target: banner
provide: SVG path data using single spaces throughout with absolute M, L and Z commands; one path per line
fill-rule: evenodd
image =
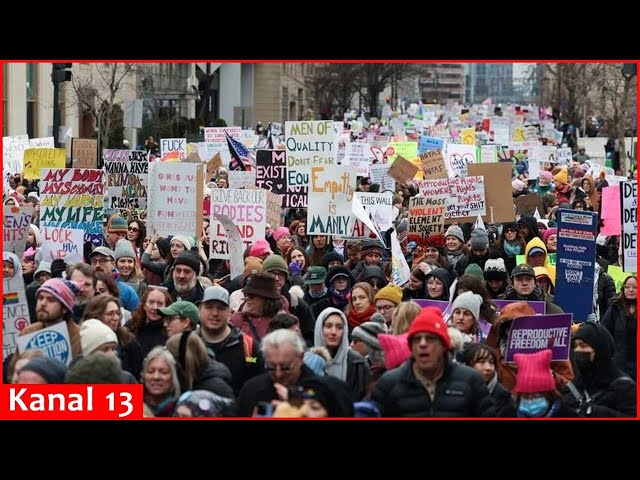
M 103 228 L 104 178 L 104 171 L 95 169 L 64 168 L 62 169 L 42 169 L 42 179 L 40 183 L 40 195 L 41 203 L 40 226 L 76 228 L 84 230 L 84 242 L 91 242 L 95 247 L 103 244 Z
M 550 348 L 553 352 L 552 361 L 569 360 L 571 344 L 571 328 L 573 316 L 568 314 L 542 315 L 517 317 L 513 319 L 507 342 L 507 348 L 505 359 L 507 363 L 515 363 L 514 354 L 530 354 Z
M 577 323 L 586 321 L 589 314 L 593 313 L 593 297 L 596 249 L 595 239 L 597 234 L 597 213 L 593 212 L 560 209 L 558 213 L 558 223 L 555 290 L 554 295 L 554 303 L 561 307 L 564 312 L 571 312 Z
M 226 231 L 215 215 L 223 215 L 227 217 L 233 222 L 242 242 L 241 248 L 242 252 L 255 241 L 265 238 L 265 225 L 267 217 L 266 206 L 267 191 L 262 189 L 243 190 L 239 189 L 217 189 L 212 189 L 211 195 L 210 258 L 219 259 L 231 259 L 230 247 Z
M 311 184 L 309 190 L 309 203 L 307 215 L 307 235 L 320 235 L 318 234 L 345 236 L 351 235 L 353 226 L 352 208 L 351 204 L 356 188 L 356 175 L 348 166 L 327 165 L 311 167 Z
M 637 272 L 637 233 L 638 229 L 637 214 L 638 210 L 637 201 L 637 181 L 625 181 L 620 183 L 621 213 L 622 211 L 622 267 L 625 272 Z
M 3 209 L 3 251 L 14 253 L 21 259 L 25 250 L 28 238 L 30 225 L 33 212 L 33 206 L 21 207 L 5 205 Z

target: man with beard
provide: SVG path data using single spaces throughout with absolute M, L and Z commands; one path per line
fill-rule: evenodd
M 82 354 L 82 350 L 80 334 L 80 327 L 72 321 L 72 313 L 74 304 L 76 297 L 82 289 L 82 286 L 69 280 L 58 278 L 51 278 L 45 282 L 38 290 L 37 294 L 36 309 L 36 322 L 26 327 L 20 332 L 20 336 L 26 335 L 63 322 L 67 324 L 71 346 L 72 358 L 74 359 Z
M 81 290 L 78 294 L 75 299 L 72 315 L 73 321 L 80 325 L 85 306 L 88 301 L 95 296 L 96 292 L 97 278 L 94 269 L 88 265 L 83 263 L 79 263 L 67 268 L 67 279 L 81 285 Z
M 139 298 L 134 289 L 119 278 L 119 273 L 115 266 L 115 255 L 114 251 L 104 246 L 99 246 L 89 256 L 89 260 L 96 272 L 100 272 L 107 273 L 112 275 L 119 291 L 119 298 L 122 305 L 128 311 L 133 312 L 137 307 L 139 303 Z
M 177 301 L 181 300 L 190 302 L 195 304 L 201 301 L 203 297 L 204 290 L 197 277 L 200 271 L 201 262 L 197 254 L 190 250 L 186 250 L 179 254 L 175 261 L 171 280 L 161 285 L 167 288 L 173 301 Z
M 229 294 L 227 290 L 219 286 L 205 288 L 202 300 L 199 304 L 199 311 L 200 327 L 198 334 L 206 344 L 209 355 L 228 367 L 232 375 L 232 387 L 236 396 L 246 381 L 264 372 L 263 358 L 258 344 L 254 343 L 252 336 L 243 334 L 240 329 L 229 324 L 230 309 L 229 304 Z

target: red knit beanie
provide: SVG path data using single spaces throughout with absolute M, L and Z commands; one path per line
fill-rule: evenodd
M 412 337 L 418 333 L 431 333 L 440 337 L 446 349 L 449 350 L 451 342 L 446 323 L 444 322 L 441 311 L 435 307 L 424 307 L 411 324 L 408 333 L 408 342 L 411 346 Z

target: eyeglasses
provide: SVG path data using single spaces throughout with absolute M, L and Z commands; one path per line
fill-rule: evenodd
M 139 232 L 140 229 L 135 227 L 128 227 L 128 231 L 137 232 Z
M 281 372 L 287 372 L 293 370 L 295 367 L 295 361 L 287 365 L 273 364 L 266 364 L 265 362 L 265 370 L 271 372 L 275 371 L 279 368 Z
M 517 233 L 518 231 L 518 230 L 511 228 L 507 228 L 506 230 L 505 228 L 505 233 Z
M 102 257 L 98 258 L 94 257 L 92 258 L 91 259 L 91 264 L 94 265 L 99 264 L 103 265 L 111 261 L 111 258 L 106 257 Z
M 394 305 L 383 305 L 381 306 L 377 306 L 375 307 L 377 311 L 385 312 L 390 310 L 390 309 L 394 308 Z

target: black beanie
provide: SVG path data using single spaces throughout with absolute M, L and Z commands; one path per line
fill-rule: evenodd
M 337 378 L 329 376 L 312 376 L 305 379 L 301 379 L 300 384 L 304 392 L 302 398 L 309 399 L 316 399 L 327 411 L 328 417 L 338 418 L 353 417 L 354 413 L 353 405 L 354 401 L 350 387 L 343 381 Z
M 156 241 L 156 245 L 158 249 L 160 254 L 163 259 L 169 254 L 170 250 L 170 244 L 169 240 L 165 239 L 159 239 Z
M 584 322 L 573 335 L 573 340 L 580 339 L 592 347 L 596 353 L 596 361 L 609 359 L 613 357 L 615 350 L 615 342 L 608 329 L 599 323 L 591 322 Z
M 195 253 L 189 250 L 185 250 L 179 254 L 174 263 L 174 267 L 181 264 L 189 267 L 195 271 L 197 276 L 200 274 L 201 264 L 199 256 Z
M 344 264 L 344 260 L 342 256 L 337 251 L 333 250 L 328 252 L 327 252 L 323 255 L 321 264 L 327 271 L 328 269 L 328 264 L 333 261 L 339 261 L 342 265 Z

